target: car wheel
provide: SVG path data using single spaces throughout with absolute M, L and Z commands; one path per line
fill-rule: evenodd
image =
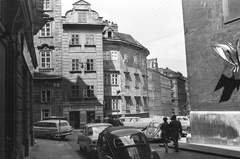
M 46 137 L 48 139 L 52 139 L 51 135 L 47 134 Z
M 61 136 L 61 140 L 65 140 L 66 136 Z

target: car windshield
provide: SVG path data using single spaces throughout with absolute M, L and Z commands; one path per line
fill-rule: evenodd
M 121 147 L 136 145 L 139 145 L 146 144 L 146 142 L 142 135 L 136 134 L 131 134 L 133 135 L 122 136 L 118 137 L 113 140 L 114 144 L 114 146 L 118 148 Z
M 107 125 L 105 126 L 99 126 L 89 127 L 88 130 L 88 135 L 97 135 L 102 132 L 102 131 L 108 127 L 110 126 Z
M 154 127 L 158 127 L 162 124 L 158 122 L 153 122 L 149 124 L 149 126 Z

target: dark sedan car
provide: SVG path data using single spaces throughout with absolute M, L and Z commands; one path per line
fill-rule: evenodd
M 123 127 L 112 127 L 107 128 L 99 134 L 97 149 L 95 154 L 95 158 L 102 159 L 136 159 L 134 158 L 141 159 L 160 159 L 160 157 L 156 151 L 150 148 L 149 142 L 144 133 L 143 134 L 140 130 L 133 127 L 121 126 Z

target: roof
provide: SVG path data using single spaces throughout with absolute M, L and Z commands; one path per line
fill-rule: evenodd
M 106 128 L 103 132 L 103 134 L 111 134 L 113 136 L 118 136 L 116 137 L 123 136 L 133 134 L 139 133 L 142 132 L 138 129 L 133 127 L 125 126 L 121 126 L 117 127 L 112 127 Z
M 89 123 L 84 125 L 90 127 L 96 126 L 100 126 L 111 125 L 112 127 L 112 124 L 106 123 Z

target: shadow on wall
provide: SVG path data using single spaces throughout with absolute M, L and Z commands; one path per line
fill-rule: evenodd
M 240 114 L 230 113 L 232 114 L 226 113 L 217 113 L 213 112 L 209 113 L 210 112 L 206 113 L 202 113 L 200 114 L 194 113 L 192 113 L 190 118 L 191 120 L 191 133 L 192 131 L 190 142 L 195 143 L 199 143 L 214 144 L 238 146 L 240 145 L 240 124 L 239 126 L 240 120 Z

